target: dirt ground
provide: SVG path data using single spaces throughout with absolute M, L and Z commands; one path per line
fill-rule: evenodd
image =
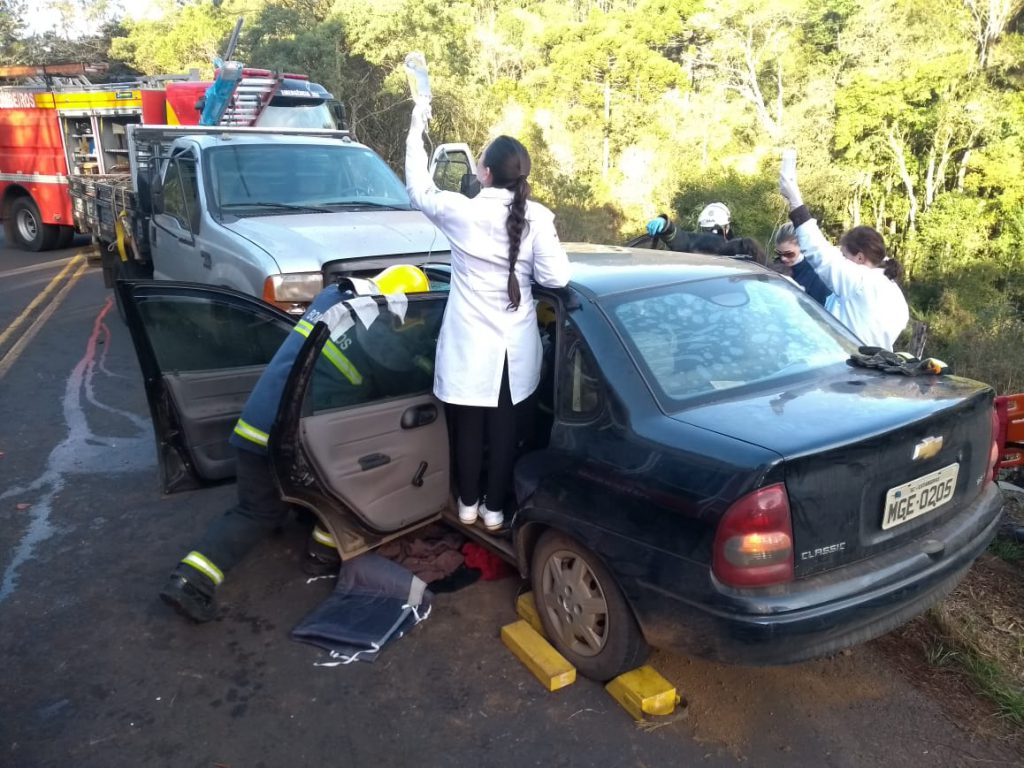
M 980 558 L 960 585 L 941 605 L 894 632 L 869 644 L 888 657 L 915 686 L 940 701 L 951 718 L 982 738 L 1000 741 L 1019 753 L 1024 765 L 1024 723 L 1019 703 L 1024 702 L 1024 559 L 1007 560 L 993 554 L 1010 540 L 1003 535 L 992 551 Z M 1014 524 L 1024 526 L 1024 496 L 1008 495 L 1004 514 L 1008 529 Z M 1011 554 L 1017 554 L 1015 545 L 1010 545 Z

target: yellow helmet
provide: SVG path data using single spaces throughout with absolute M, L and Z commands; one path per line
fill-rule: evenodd
M 410 264 L 390 265 L 371 280 L 381 294 L 425 292 L 430 290 L 429 281 L 425 273 L 420 268 Z

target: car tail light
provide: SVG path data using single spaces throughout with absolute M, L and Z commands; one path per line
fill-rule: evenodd
M 263 288 L 263 300 L 278 307 L 291 314 L 300 315 L 304 314 L 308 305 L 323 288 L 323 277 L 321 273 L 295 273 L 274 275 L 265 278 Z
M 715 539 L 713 557 L 713 572 L 720 581 L 730 586 L 745 587 L 767 586 L 792 581 L 794 574 L 794 558 L 791 516 L 787 493 L 784 484 L 776 484 L 756 490 L 736 501 L 726 512 L 718 526 Z
M 998 411 L 995 407 L 992 411 L 992 441 L 990 452 L 988 470 L 986 477 L 991 480 L 997 479 L 998 471 L 998 467 L 1003 447 L 1003 431 L 1004 427 Z

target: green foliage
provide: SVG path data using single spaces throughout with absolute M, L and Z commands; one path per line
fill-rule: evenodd
M 786 213 L 776 190 L 776 169 L 782 146 L 797 146 L 803 195 L 830 236 L 860 222 L 877 227 L 909 272 L 906 288 L 915 317 L 930 323 L 929 352 L 1002 388 L 1021 387 L 1021 315 L 1024 301 L 1024 39 L 1013 13 L 982 36 L 966 4 L 911 0 L 603 0 L 228 0 L 180 0 L 158 21 L 129 21 L 113 34 L 108 53 L 147 73 L 183 72 L 196 66 L 207 75 L 238 14 L 247 19 L 236 57 L 252 65 L 306 72 L 346 103 L 355 134 L 401 169 L 410 103 L 401 63 L 410 49 L 426 53 L 434 90 L 432 141 L 467 141 L 477 148 L 498 132 L 520 136 L 533 153 L 535 194 L 553 207 L 564 239 L 622 241 L 640 232 L 647 218 L 664 211 L 689 227 L 704 204 L 719 199 L 731 207 L 740 233 L 767 241 Z M 21 0 L 0 0 L 0 56 L 25 59 L 27 43 L 19 26 Z M 34 49 L 49 60 L 60 55 L 56 39 Z

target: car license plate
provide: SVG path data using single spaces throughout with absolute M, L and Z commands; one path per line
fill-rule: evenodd
M 951 500 L 955 492 L 958 473 L 958 464 L 954 463 L 904 484 L 891 488 L 886 496 L 882 526 L 883 530 L 892 528 L 933 510 Z

